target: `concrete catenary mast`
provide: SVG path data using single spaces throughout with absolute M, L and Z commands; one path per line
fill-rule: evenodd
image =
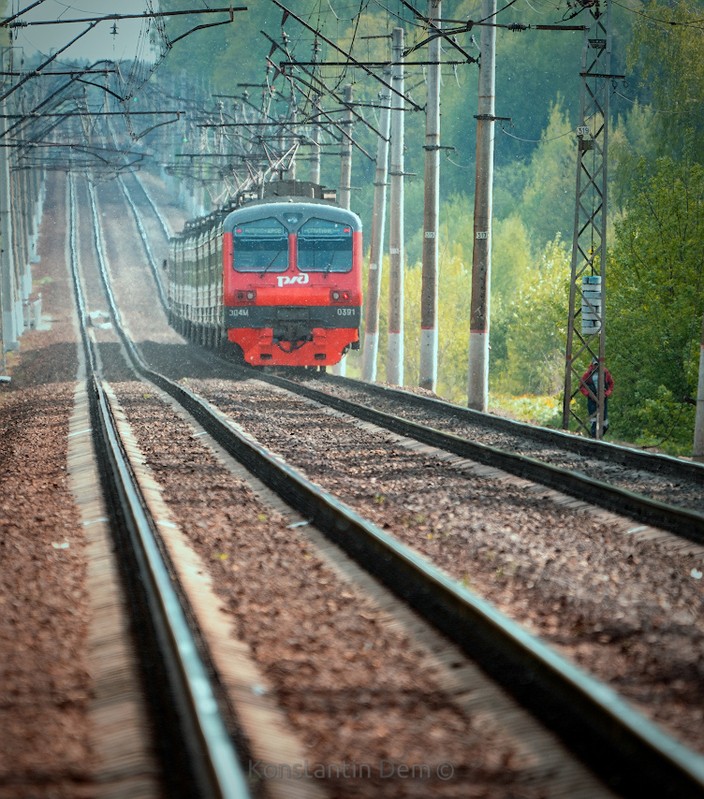
M 468 392 L 468 407 L 486 412 L 488 400 L 490 293 L 493 189 L 493 172 L 495 113 L 495 54 L 496 28 L 490 24 L 483 26 L 481 31 L 476 142 L 476 165 L 473 260 L 470 321 Z M 493 20 L 496 12 L 496 0 L 482 0 L 482 20 Z
M 340 180 L 338 202 L 341 207 L 348 209 L 351 207 L 351 184 L 352 162 L 352 129 L 353 117 L 352 110 L 353 88 L 350 84 L 344 87 L 343 100 L 346 109 L 342 125 L 343 129 L 347 135 L 342 143 L 341 152 L 341 159 Z
M 341 154 L 340 185 L 339 184 L 338 201 L 340 206 L 349 210 L 351 206 L 352 149 L 352 135 L 353 113 L 352 109 L 353 89 L 351 85 L 344 86 L 343 100 L 346 110 L 342 126 L 347 135 L 342 143 Z M 346 375 L 346 358 L 331 368 L 334 374 L 341 376 Z
M 321 111 L 320 105 L 321 97 L 320 93 L 316 92 L 313 95 L 313 121 L 312 128 L 309 140 L 311 147 L 309 159 L 310 167 L 310 181 L 318 186 L 321 181 L 321 149 L 320 145 L 321 133 L 321 127 L 319 123 Z M 313 65 L 313 69 L 315 72 L 315 65 L 319 59 L 321 47 L 320 42 L 316 36 L 313 45 L 313 53 L 312 57 Z
M 396 385 L 404 385 L 404 347 L 403 343 L 404 329 L 404 188 L 404 109 L 398 97 L 404 94 L 404 75 L 403 58 L 404 32 L 402 28 L 394 28 L 393 33 L 392 63 L 393 61 L 392 86 L 397 93 L 391 119 L 390 208 L 389 250 L 390 256 L 388 344 L 387 357 L 387 382 Z
M 11 193 L 12 188 L 10 162 L 12 149 L 6 145 L 7 115 L 7 99 L 3 96 L 0 100 L 0 140 L 3 145 L 0 149 L 0 281 L 1 343 L 2 367 L 1 371 L 5 372 L 5 353 L 19 347 L 19 340 L 23 327 L 23 320 L 21 311 L 20 292 L 16 273 L 15 252 L 15 230 L 12 210 Z M 12 48 L 2 48 L 1 52 L 3 69 L 8 61 L 12 70 Z
M 419 385 L 434 392 L 437 384 L 438 328 L 437 312 L 438 302 L 438 237 L 439 181 L 440 115 L 440 71 L 441 37 L 437 34 L 429 46 L 429 60 L 427 88 L 424 191 L 424 208 L 421 300 L 421 328 Z M 428 0 L 429 27 L 439 28 L 441 24 L 441 0 Z
M 704 462 L 704 317 L 702 323 L 700 349 L 700 354 L 697 397 L 696 402 L 695 427 L 693 447 L 693 459 L 696 461 Z
M 365 328 L 362 369 L 363 379 L 372 382 L 376 381 L 379 331 L 379 307 L 383 259 L 389 148 L 391 92 L 389 87 L 384 86 L 380 94 L 380 103 L 381 111 L 379 127 L 380 134 L 378 138 L 374 184 L 374 195 L 370 239 L 370 261 L 367 292 L 365 299 Z M 388 69 L 384 74 L 386 83 L 391 75 Z

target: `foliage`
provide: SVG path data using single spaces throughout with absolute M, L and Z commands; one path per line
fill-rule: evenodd
M 629 48 L 628 67 L 638 68 L 642 85 L 656 112 L 652 120 L 659 155 L 681 157 L 688 145 L 689 140 L 701 141 L 704 134 L 704 51 L 701 28 L 701 3 L 696 0 L 680 0 L 674 3 L 660 3 L 653 0 L 644 6 L 635 26 L 632 44 Z M 695 157 L 701 162 L 704 158 L 700 148 Z
M 610 186 L 610 197 L 612 208 L 620 209 L 626 201 L 637 172 L 644 162 L 653 162 L 657 159 L 658 137 L 656 130 L 656 114 L 651 105 L 644 105 L 636 101 L 627 114 L 618 118 L 612 128 L 609 145 L 610 171 L 615 177 Z
M 683 449 L 691 431 L 702 301 L 701 274 L 702 229 L 701 142 L 704 137 L 704 50 L 701 45 L 701 0 L 646 1 L 637 10 L 612 4 L 612 73 L 625 73 L 628 81 L 612 83 L 609 152 L 609 244 L 614 219 L 619 230 L 607 266 L 607 356 L 617 387 L 611 406 L 611 429 L 622 438 L 657 443 L 665 439 Z M 491 392 L 503 404 L 515 394 L 512 414 L 527 405 L 537 421 L 550 419 L 549 400 L 555 403 L 562 386 L 570 267 L 569 248 L 574 220 L 576 159 L 574 127 L 578 123 L 583 32 L 498 28 L 497 33 L 496 114 L 508 118 L 496 124 L 491 289 Z M 443 69 L 439 321 L 439 394 L 464 404 L 466 396 L 472 261 L 477 64 L 467 62 Z M 289 17 L 282 28 L 282 12 L 271 2 L 261 2 L 236 15 L 235 24 L 204 30 L 177 42 L 164 65 L 165 72 L 199 77 L 198 92 L 240 95 L 246 82 L 255 107 L 270 90 L 290 97 L 290 84 L 265 59 L 277 64 L 287 55 L 275 46 L 285 29 L 293 57 L 308 61 L 313 51 L 313 35 Z M 303 0 L 289 7 L 360 60 L 378 62 L 389 58 L 389 37 L 394 26 L 404 26 L 407 45 L 421 45 L 407 58 L 406 91 L 420 107 L 425 103 L 424 67 L 412 66 L 426 55 L 427 30 L 404 4 L 390 14 L 384 4 L 358 6 Z M 406 231 L 405 316 L 405 376 L 410 386 L 418 379 L 422 229 L 424 113 L 410 110 L 405 115 L 405 227 Z M 369 231 L 377 136 L 359 120 L 354 124 L 353 203 Z M 381 84 L 357 69 L 323 68 L 322 78 L 338 94 L 345 83 L 354 84 L 354 98 L 371 124 L 378 124 L 377 101 Z M 510 3 L 499 11 L 501 22 L 588 24 L 590 11 Z M 480 20 L 479 0 L 445 0 L 442 15 L 448 20 Z M 388 267 L 385 262 L 380 326 L 379 380 L 385 379 Z M 458 35 L 456 40 L 471 56 L 479 56 L 480 27 Z M 200 17 L 175 18 L 167 22 L 170 37 L 205 21 Z M 339 160 L 323 158 L 323 183 L 337 185 Z M 191 8 L 190 0 L 161 0 L 161 10 Z M 460 54 L 447 42 L 443 45 L 443 60 L 460 60 Z M 336 61 L 340 55 L 323 43 L 319 58 Z M 361 359 L 353 352 L 349 360 L 350 373 L 358 370 Z M 299 83 L 299 111 L 309 101 Z
M 618 400 L 613 407 L 614 430 L 622 436 L 637 439 L 669 441 L 682 446 L 691 441 L 693 425 L 693 399 L 696 395 L 701 318 L 704 311 L 704 278 L 701 261 L 704 244 L 704 167 L 690 161 L 680 163 L 661 157 L 653 167 L 643 161 L 637 172 L 624 220 L 619 224 L 608 273 L 609 289 L 607 296 L 608 344 L 612 372 L 617 382 Z
M 514 296 L 501 311 L 497 325 L 503 336 L 503 358 L 494 363 L 492 390 L 509 393 L 556 394 L 561 388 L 564 381 L 564 361 L 570 267 L 570 253 L 559 236 L 544 249 L 534 269 L 530 270 L 526 280 L 520 284 Z M 492 351 L 494 338 L 492 333 Z
M 693 405 L 685 405 L 673 395 L 671 391 L 662 385 L 657 385 L 654 393 L 650 385 L 642 394 L 642 405 L 636 409 L 634 416 L 638 423 L 636 441 L 641 446 L 652 447 L 674 455 L 683 454 L 690 454 L 695 410 Z
M 467 353 L 469 338 L 469 300 L 471 292 L 471 257 L 469 262 L 465 259 L 462 244 L 452 239 L 445 221 L 442 226 L 441 245 L 439 256 L 438 339 L 438 395 L 459 403 L 466 402 L 467 384 Z M 406 270 L 404 284 L 404 381 L 406 385 L 417 385 L 419 372 L 421 266 L 417 263 Z M 378 367 L 378 381 L 386 381 L 387 341 L 387 327 L 389 300 L 388 260 L 384 258 L 380 304 Z M 360 374 L 361 358 L 354 353 L 348 360 L 351 374 Z M 365 267 L 365 287 L 367 278 Z
M 490 377 L 492 381 L 507 368 L 508 345 L 512 316 L 507 310 L 513 305 L 521 288 L 529 279 L 535 262 L 529 238 L 529 232 L 519 215 L 515 215 L 494 224 L 492 237 L 493 241 L 492 247 L 490 343 Z
M 559 398 L 553 395 L 534 395 L 528 394 L 522 395 L 502 394 L 492 393 L 490 400 L 489 410 L 500 415 L 507 415 L 511 418 L 531 424 L 555 428 L 561 426 L 562 416 L 562 406 Z
M 541 247 L 559 234 L 566 239 L 570 239 L 574 222 L 574 203 L 576 179 L 576 149 L 574 137 L 560 99 L 552 107 L 548 124 L 532 157 L 529 177 L 522 197 L 521 215 L 530 232 L 537 247 Z
M 530 232 L 523 218 L 517 213 L 494 222 L 492 237 L 493 241 L 491 287 L 492 303 L 512 301 L 520 287 L 531 277 L 535 261 L 531 244 Z
M 177 41 L 160 70 L 164 73 L 199 81 L 211 89 L 231 94 L 241 94 L 241 88 L 236 88 L 239 83 L 262 83 L 268 46 L 260 30 L 268 31 L 272 37 L 280 38 L 282 11 L 269 2 L 260 5 L 256 12 L 235 12 L 233 22 L 223 25 L 200 30 Z M 167 18 L 166 31 L 171 42 L 200 25 L 210 25 L 227 19 L 226 14 L 194 14 Z M 196 7 L 191 0 L 159 0 L 161 12 L 190 10 Z M 252 46 L 253 42 L 258 44 L 253 52 Z M 247 3 L 233 5 L 246 7 Z
M 526 31 L 518 33 L 502 30 L 497 33 L 497 94 L 496 99 L 497 115 L 510 118 L 510 122 L 503 124 L 509 135 L 497 139 L 497 165 L 509 165 L 517 158 L 523 160 L 530 154 L 537 143 L 545 139 L 545 131 L 549 126 L 558 94 L 573 99 L 568 108 L 562 110 L 567 118 L 560 133 L 573 130 L 578 121 L 580 81 L 579 77 L 582 42 L 582 32 Z M 545 24 L 545 13 L 524 6 L 521 10 L 515 9 L 510 15 L 525 24 Z M 560 72 L 559 84 L 555 80 L 557 68 Z M 549 139 L 556 134 L 554 128 Z

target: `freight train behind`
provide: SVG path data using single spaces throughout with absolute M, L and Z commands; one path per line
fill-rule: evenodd
M 181 233 L 172 239 L 168 275 L 169 320 L 174 328 L 188 338 L 208 347 L 229 347 L 249 365 L 325 367 L 338 363 L 349 349 L 358 349 L 362 299 L 362 231 L 359 216 L 327 200 L 316 184 L 282 181 L 268 184 L 266 197 L 246 203 L 229 212 L 223 211 L 188 222 Z

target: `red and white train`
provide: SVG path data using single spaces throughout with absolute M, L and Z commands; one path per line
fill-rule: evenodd
M 182 232 L 172 239 L 171 258 L 168 267 L 169 322 L 183 335 L 203 345 L 213 347 L 231 346 L 250 365 L 325 367 L 338 363 L 349 349 L 359 349 L 362 297 L 362 231 L 359 216 L 323 198 L 321 189 L 313 184 L 286 181 L 267 185 L 269 196 L 242 205 L 229 213 L 216 213 L 187 223 Z

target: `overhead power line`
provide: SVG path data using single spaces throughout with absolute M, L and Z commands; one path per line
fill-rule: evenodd
M 94 22 L 87 28 L 75 37 L 63 47 L 61 48 L 34 70 L 28 73 L 17 83 L 0 96 L 0 102 L 4 101 L 8 97 L 16 91 L 28 81 L 37 75 L 46 66 L 51 63 L 63 52 L 73 44 L 93 29 L 98 24 Z
M 417 111 L 422 110 L 420 106 L 406 96 L 400 93 L 384 80 L 370 69 L 353 57 L 352 54 L 341 48 L 315 28 L 309 25 L 306 21 L 299 17 L 277 0 L 271 1 L 284 12 L 284 20 L 289 16 L 294 19 L 347 59 L 347 65 L 361 68 L 363 70 L 377 81 L 391 90 L 393 94 L 401 97 L 407 102 Z
M 387 61 L 374 61 L 358 62 L 358 65 L 362 66 L 378 68 L 397 66 L 402 64 L 406 67 L 421 66 L 427 66 L 462 65 L 467 63 L 465 60 L 461 61 L 427 61 L 409 62 L 405 60 L 401 62 Z M 349 62 L 327 61 L 282 61 L 279 65 L 282 71 L 290 67 L 312 66 L 349 67 Z
M 45 112 L 39 113 L 33 112 L 14 114 L 0 114 L 0 118 L 11 119 L 38 119 L 51 118 L 55 117 L 60 118 L 82 116 L 89 117 L 106 116 L 124 116 L 128 114 L 132 116 L 161 115 L 169 114 L 179 116 L 182 114 L 179 110 L 167 110 L 161 111 L 157 110 L 141 111 L 82 111 L 60 112 Z
M 35 77 L 71 76 L 75 76 L 87 74 L 97 74 L 101 75 L 114 74 L 118 71 L 114 68 L 108 68 L 96 70 L 92 69 L 78 69 L 54 71 L 49 72 L 45 71 Z M 27 75 L 27 70 L 13 70 L 11 71 L 0 71 L 0 76 L 15 77 L 21 77 Z
M 7 18 L 0 23 L 0 26 L 5 26 L 21 16 L 44 2 L 44 0 L 37 0 L 26 8 L 19 11 L 15 14 Z
M 0 27 L 19 28 L 31 26 L 51 25 L 109 21 L 120 21 L 130 19 L 148 19 L 197 14 L 228 13 L 232 22 L 234 18 L 234 12 L 247 11 L 247 6 L 231 7 L 226 8 L 208 9 L 196 9 L 162 12 L 144 12 L 140 14 L 125 14 L 119 13 L 89 17 L 74 18 L 31 21 L 13 21 L 5 20 L 0 23 Z

